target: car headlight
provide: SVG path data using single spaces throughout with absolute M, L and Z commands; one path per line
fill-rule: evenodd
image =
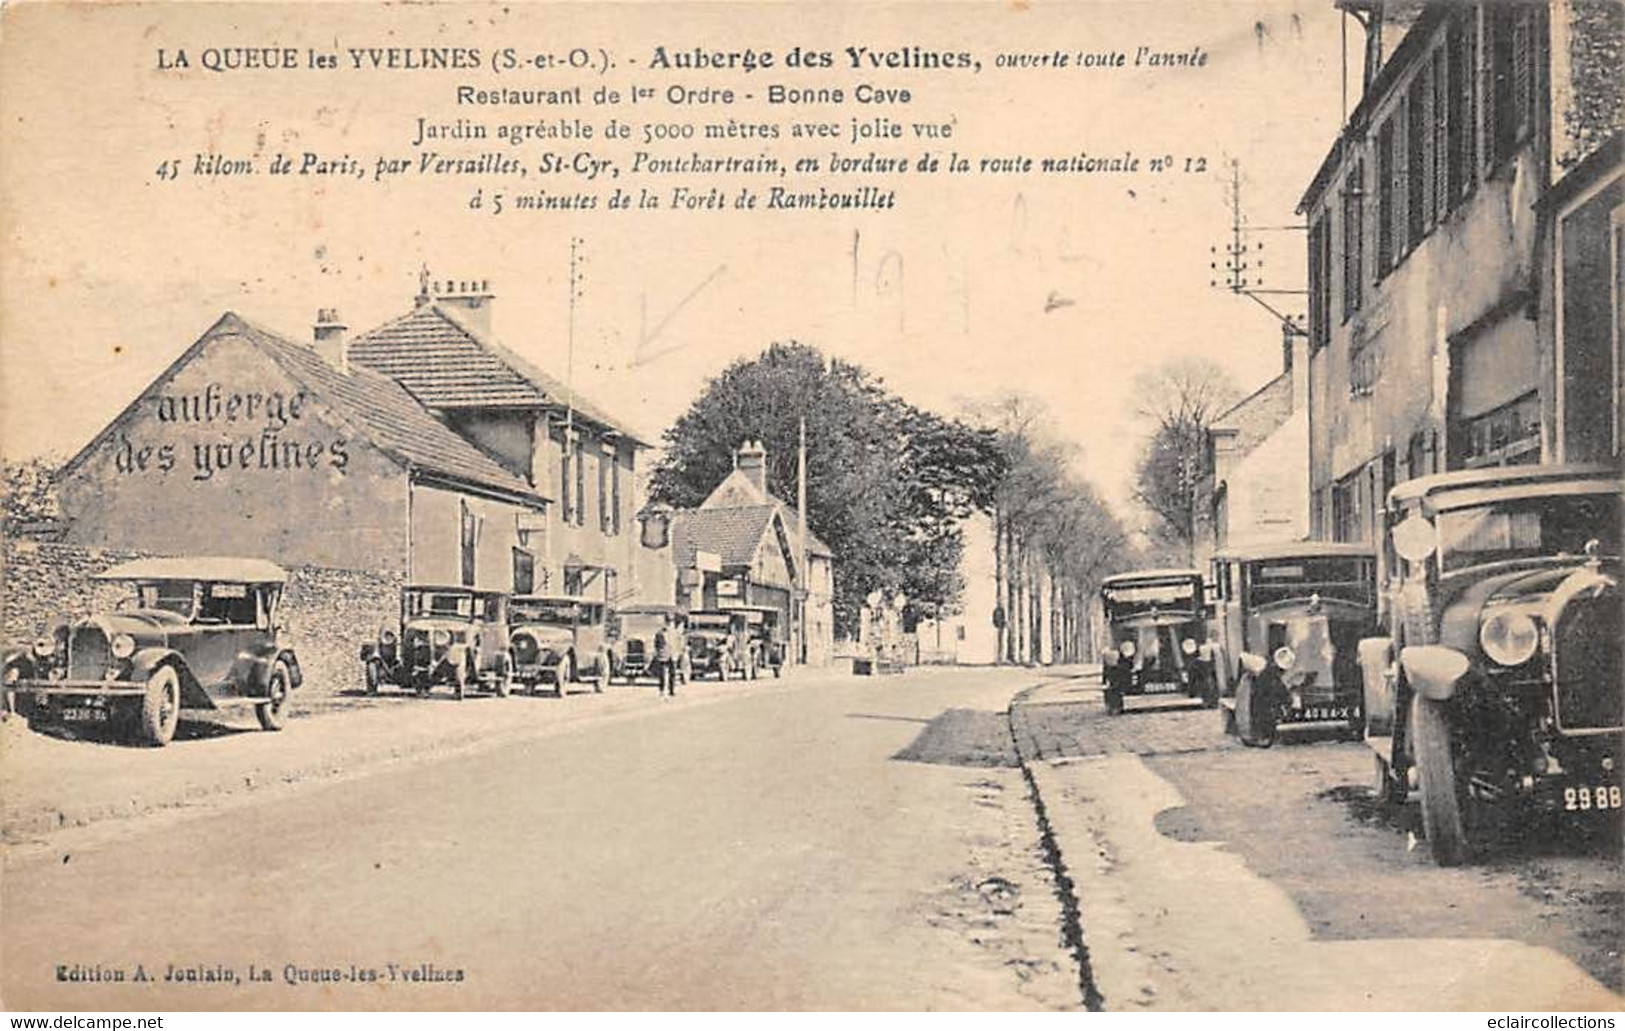
M 451 635 L 449 631 L 444 629 L 435 629 L 431 635 L 431 641 L 437 647 L 444 647 L 450 644 L 451 639 Z
M 1538 629 L 1534 621 L 1528 614 L 1521 612 L 1499 612 L 1487 619 L 1481 624 L 1479 641 L 1486 655 L 1494 662 L 1503 666 L 1516 666 L 1527 662 L 1536 652 L 1539 639 Z
M 1186 638 L 1181 642 L 1181 648 L 1184 654 L 1188 656 L 1196 654 L 1198 647 L 1197 643 L 1194 639 Z
M 1273 654 L 1273 660 L 1277 667 L 1284 671 L 1292 669 L 1296 661 L 1295 652 L 1288 646 L 1280 646 Z
M 33 654 L 36 658 L 47 659 L 53 655 L 55 648 L 54 642 L 51 638 L 41 637 L 33 641 L 32 650 Z
M 1126 658 L 1132 658 L 1136 652 L 1136 645 L 1134 641 L 1126 640 L 1121 643 L 1118 649 L 1121 655 Z
M 136 646 L 134 638 L 128 634 L 120 633 L 115 636 L 110 643 L 110 649 L 112 656 L 118 659 L 127 659 L 134 653 Z
M 387 628 L 380 630 L 379 637 L 380 644 L 388 646 L 396 643 L 396 635 L 393 630 Z

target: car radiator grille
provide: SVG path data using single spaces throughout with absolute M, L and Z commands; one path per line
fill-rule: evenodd
M 1559 726 L 1566 731 L 1616 729 L 1625 724 L 1625 682 L 1622 678 L 1622 654 L 1623 650 L 1621 600 L 1617 588 L 1570 600 L 1559 615 L 1552 636 L 1556 677 L 1556 706 Z
M 111 658 L 108 639 L 98 626 L 82 626 L 74 629 L 70 635 L 68 645 L 68 677 L 72 679 L 99 680 L 106 674 Z

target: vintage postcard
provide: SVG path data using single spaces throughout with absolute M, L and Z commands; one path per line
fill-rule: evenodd
M 841 3 L 19 2 L 0 10 L 0 446 L 4 461 L 0 1004 L 13 1011 L 578 1010 L 1608 1011 L 1621 1006 L 1622 876 L 1621 322 L 1625 322 L 1625 7 L 1614 0 L 1303 0 Z

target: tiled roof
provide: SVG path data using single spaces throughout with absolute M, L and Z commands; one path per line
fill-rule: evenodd
M 205 335 L 205 339 L 236 335 L 248 339 L 383 452 L 402 465 L 529 499 L 543 498 L 531 485 L 505 470 L 483 452 L 441 422 L 390 377 L 354 365 L 348 374 L 339 371 L 309 348 L 259 328 L 229 312 Z
M 764 506 L 687 510 L 678 512 L 673 519 L 673 559 L 678 568 L 693 568 L 697 551 L 705 551 L 719 555 L 723 566 L 750 565 L 775 512 L 772 506 Z
M 635 433 L 597 405 L 544 372 L 510 350 L 478 333 L 441 304 L 424 304 L 405 315 L 354 338 L 350 344 L 350 360 L 394 378 L 424 404 L 434 408 L 481 407 L 521 407 L 569 404 L 584 420 L 618 432 L 639 444 L 645 443 Z
M 757 487 L 746 473 L 736 468 L 724 478 L 700 506 L 700 510 L 722 510 L 734 508 L 753 508 L 761 506 L 776 506 L 785 521 L 787 530 L 793 540 L 800 531 L 801 521 L 795 508 L 776 496 Z M 824 557 L 833 557 L 832 549 L 808 529 L 808 552 Z

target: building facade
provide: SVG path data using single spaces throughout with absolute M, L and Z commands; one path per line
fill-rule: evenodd
M 481 285 L 431 291 L 427 284 L 410 313 L 352 341 L 333 311 L 321 312 L 309 344 L 293 342 L 227 313 L 65 466 L 58 480 L 69 541 L 83 546 L 161 554 L 225 554 L 267 558 L 289 566 L 382 571 L 406 580 L 505 591 L 570 593 L 612 602 L 673 600 L 671 549 L 644 547 L 636 530 L 635 459 L 643 444 L 585 399 L 567 399 L 565 390 L 483 337 L 492 297 Z
M 1401 480 L 1446 469 L 1552 460 L 1562 451 L 1542 413 L 1548 385 L 1543 382 L 1536 297 L 1539 203 L 1557 177 L 1599 145 L 1598 123 L 1616 123 L 1620 112 L 1618 71 L 1600 72 L 1598 55 L 1619 54 L 1620 8 L 1616 4 L 1553 2 L 1428 3 L 1376 75 L 1301 201 L 1309 228 L 1310 356 L 1308 436 L 1312 531 L 1323 540 L 1372 541 L 1380 537 L 1379 514 L 1388 489 Z

